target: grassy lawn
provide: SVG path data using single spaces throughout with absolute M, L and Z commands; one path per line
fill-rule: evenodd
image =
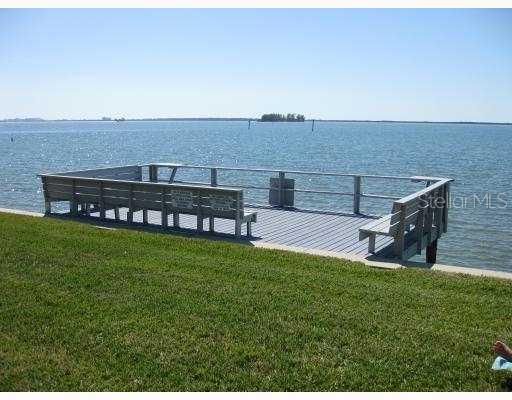
M 219 242 L 123 230 L 105 230 L 73 222 L 0 214 L 0 390 L 403 390 L 501 390 L 500 383 L 508 376 L 490 371 L 492 342 L 499 337 L 512 342 L 512 283 L 488 278 L 466 277 L 416 270 L 379 270 L 356 263 Z

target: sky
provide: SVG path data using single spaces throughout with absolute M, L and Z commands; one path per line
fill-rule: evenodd
M 512 10 L 339 9 L 335 10 L 290 9 L 116 10 L 0 10 L 0 118 L 38 117 L 47 119 L 119 117 L 132 118 L 157 117 L 257 117 L 267 112 L 300 113 L 308 118 L 339 119 L 462 121 L 512 122 Z

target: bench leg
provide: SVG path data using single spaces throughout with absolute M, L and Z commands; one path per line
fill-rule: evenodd
M 214 231 L 214 217 L 209 217 L 209 231 L 213 233 Z
M 252 236 L 251 221 L 247 221 L 247 237 L 251 237 Z
M 143 211 L 143 224 L 147 225 L 148 223 L 148 211 L 149 210 L 145 209 Z
M 45 214 L 47 215 L 51 214 L 51 201 L 47 200 L 49 201 L 45 201 Z
M 239 221 L 235 221 L 235 234 L 236 238 L 240 238 L 241 236 L 241 222 Z
M 91 212 L 91 204 L 89 203 L 85 203 L 85 212 L 87 216 L 90 216 Z
M 162 212 L 161 215 L 161 219 L 162 219 L 161 223 L 163 228 L 166 229 L 168 226 L 168 214 L 166 212 Z
M 175 228 L 179 228 L 180 226 L 179 217 L 179 213 L 173 213 L 173 225 Z
M 198 215 L 197 218 L 197 231 L 199 232 L 203 232 L 203 219 L 201 215 Z
M 70 201 L 70 214 L 74 216 L 78 215 L 78 203 L 75 201 Z
M 115 207 L 114 209 L 115 219 L 117 221 L 119 221 L 120 217 L 119 211 L 119 207 Z
M 128 210 L 127 215 L 127 222 L 129 223 L 133 223 L 133 210 Z
M 374 234 L 369 236 L 369 244 L 368 249 L 369 253 L 375 253 L 375 247 L 376 235 Z

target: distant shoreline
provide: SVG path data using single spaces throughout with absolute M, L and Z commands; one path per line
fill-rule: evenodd
M 255 122 L 270 123 L 267 121 L 262 122 L 257 118 L 211 118 L 207 117 L 203 118 L 147 118 L 133 119 L 127 118 L 121 121 L 96 119 L 42 119 L 38 118 L 2 119 L 0 123 L 8 123 L 57 122 L 95 122 L 116 123 L 144 121 L 151 122 L 179 121 L 216 122 L 249 122 L 247 121 Z M 326 122 L 349 123 L 398 123 L 421 124 L 465 124 L 488 125 L 512 125 L 512 122 L 496 122 L 474 121 L 417 121 L 395 120 L 363 120 L 323 119 L 307 119 L 303 122 Z M 275 123 L 280 123 L 283 121 L 278 121 Z

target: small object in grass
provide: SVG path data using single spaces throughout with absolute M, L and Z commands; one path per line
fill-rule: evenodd
M 496 341 L 493 346 L 492 349 L 496 355 L 500 356 L 506 360 L 512 362 L 512 349 L 503 342 L 501 341 Z
M 493 363 L 492 368 L 494 370 L 512 370 L 512 362 L 511 362 L 504 358 L 500 356 L 498 356 Z

